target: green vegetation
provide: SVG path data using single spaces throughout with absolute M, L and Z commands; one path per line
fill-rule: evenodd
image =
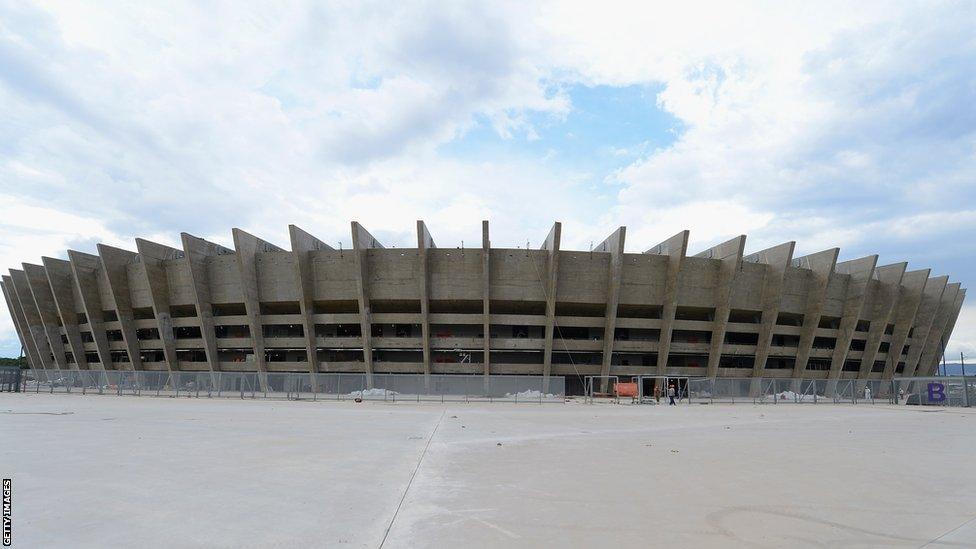
M 0 366 L 19 366 L 23 369 L 27 369 L 28 367 L 27 361 L 25 357 L 12 358 L 6 357 L 0 357 Z

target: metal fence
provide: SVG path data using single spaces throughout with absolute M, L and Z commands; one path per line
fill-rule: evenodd
M 976 378 L 964 377 L 920 377 L 916 378 L 897 378 L 890 380 L 843 380 L 776 378 L 719 378 L 713 379 L 693 378 L 688 381 L 688 402 L 730 403 L 813 404 L 824 403 L 879 404 L 897 404 L 939 406 L 970 406 L 976 402 Z
M 543 376 L 493 375 L 471 375 L 373 374 L 371 388 L 366 374 L 336 373 L 305 374 L 299 373 L 215 372 L 108 371 L 48 369 L 44 370 L 26 370 L 21 379 L 21 390 L 28 392 L 98 394 L 118 395 L 226 398 L 264 398 L 322 400 L 342 400 L 355 399 L 388 401 L 494 402 L 537 403 L 565 402 L 565 377 L 550 376 L 547 390 L 543 391 Z

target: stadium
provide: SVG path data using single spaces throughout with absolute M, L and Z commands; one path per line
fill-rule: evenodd
M 561 249 L 561 223 L 555 223 L 540 249 L 492 248 L 488 221 L 483 222 L 480 248 L 438 248 L 423 221 L 417 221 L 417 248 L 387 248 L 356 222 L 351 223 L 352 249 L 335 249 L 292 224 L 289 251 L 235 228 L 232 249 L 183 233 L 180 250 L 137 238 L 134 251 L 98 244 L 97 255 L 68 250 L 66 260 L 44 257 L 41 265 L 27 264 L 3 277 L 2 289 L 32 370 L 228 373 L 254 374 L 265 387 L 270 374 L 291 373 L 316 374 L 360 374 L 368 388 L 378 375 L 409 374 L 424 380 L 437 375 L 530 376 L 541 380 L 540 390 L 583 394 L 588 378 L 638 377 L 654 384 L 657 379 L 789 378 L 825 382 L 864 382 L 933 375 L 964 300 L 965 290 L 946 276 L 930 276 L 929 269 L 907 270 L 907 262 L 878 266 L 878 255 L 838 262 L 839 248 L 794 258 L 794 241 L 747 254 L 745 235 L 696 253 L 689 253 L 687 230 L 639 253 L 626 253 L 624 226 L 589 251 Z

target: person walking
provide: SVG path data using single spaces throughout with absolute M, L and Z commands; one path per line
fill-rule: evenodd
M 670 385 L 668 389 L 669 405 L 676 405 L 675 399 L 676 391 L 674 385 Z
M 661 403 L 660 402 L 662 392 L 660 383 L 655 383 L 654 392 L 654 397 L 657 404 Z

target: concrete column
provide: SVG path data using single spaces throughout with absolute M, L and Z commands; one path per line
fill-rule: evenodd
M 782 292 L 783 282 L 786 270 L 791 264 L 796 243 L 791 241 L 745 256 L 743 261 L 766 265 L 762 289 L 762 306 L 759 335 L 757 343 L 753 369 L 753 377 L 762 377 L 770 350 L 773 332 L 776 325 L 782 298 Z
M 222 246 L 191 235 L 187 233 L 181 233 L 181 239 L 186 263 L 192 283 L 194 301 L 197 311 L 206 356 L 209 368 L 212 374 L 220 370 L 214 327 L 213 314 L 209 284 L 207 263 L 209 257 L 234 253 L 234 251 Z
M 74 282 L 70 262 L 48 257 L 42 257 L 46 279 L 51 291 L 52 296 L 73 356 L 78 369 L 85 370 L 89 369 L 84 346 L 80 336 L 78 309 L 74 296 Z
M 353 220 L 351 227 L 353 247 L 357 266 L 357 285 L 361 322 L 361 326 L 365 372 L 367 376 L 367 387 L 371 389 L 373 384 L 372 377 L 373 370 L 372 366 L 371 325 L 371 310 L 368 291 L 368 249 L 384 248 L 376 239 L 357 222 Z
M 131 305 L 131 297 L 128 280 L 128 265 L 139 260 L 136 253 L 98 243 L 97 247 L 103 270 L 107 274 L 109 288 L 111 292 L 127 353 L 133 370 L 144 370 L 141 358 L 139 342 L 135 332 L 134 317 Z
M 882 379 L 891 379 L 901 358 L 901 351 L 907 339 L 908 334 L 915 321 L 917 312 L 930 274 L 930 269 L 919 270 L 906 272 L 902 280 L 892 320 L 894 327 L 890 340 L 884 371 L 882 375 Z
M 608 274 L 608 286 L 605 316 L 604 342 L 603 347 L 601 375 L 606 376 L 610 375 L 610 368 L 614 345 L 614 338 L 623 266 L 623 262 L 626 228 L 621 226 L 595 248 L 595 252 L 610 253 L 610 262 Z M 601 391 L 606 392 L 606 388 L 602 387 Z M 606 379 L 600 384 L 605 385 Z
M 317 379 L 315 375 L 319 370 L 314 318 L 314 292 L 313 269 L 311 259 L 311 252 L 322 250 L 333 250 L 330 246 L 294 225 L 289 225 L 290 242 L 294 259 L 296 282 L 299 289 L 301 311 L 307 351 L 307 357 L 313 391 L 317 391 Z
M 954 306 L 946 326 L 940 339 L 940 345 L 938 352 L 934 353 L 925 369 L 918 373 L 922 376 L 931 376 L 935 374 L 942 356 L 943 350 L 941 346 L 943 342 L 948 345 L 963 303 L 965 299 L 966 289 L 961 288 L 957 294 Z
M 833 248 L 798 258 L 793 261 L 794 267 L 810 270 L 808 289 L 800 338 L 798 345 L 793 378 L 802 378 L 806 368 L 816 331 L 818 328 L 825 301 L 828 284 L 836 266 L 840 248 Z
M 143 264 L 147 284 L 160 338 L 162 345 L 168 372 L 178 371 L 178 360 L 176 354 L 176 346 L 170 307 L 168 279 L 165 268 L 164 261 L 181 260 L 185 255 L 183 251 L 160 244 L 137 238 L 136 243 L 138 253 Z
M 694 256 L 721 260 L 716 288 L 716 295 L 715 300 L 716 306 L 711 339 L 707 370 L 707 378 L 713 378 L 717 377 L 718 367 L 724 344 L 724 338 L 730 314 L 732 293 L 736 276 L 740 270 L 745 247 L 746 235 L 741 235 L 700 253 Z
M 115 369 L 112 362 L 103 320 L 103 307 L 97 278 L 101 269 L 101 262 L 98 256 L 72 250 L 67 250 L 74 283 L 77 289 L 99 359 L 99 365 L 102 370 Z
M 22 263 L 23 268 L 33 302 L 38 313 L 52 353 L 54 357 L 54 365 L 60 369 L 78 369 L 77 362 L 70 366 L 65 356 L 65 348 L 61 339 L 60 320 L 44 267 L 40 265 Z
M 429 314 L 429 297 L 430 283 L 428 259 L 428 250 L 436 246 L 426 226 L 422 220 L 417 220 L 417 238 L 420 269 L 420 296 L 422 331 L 423 367 L 425 378 L 425 386 L 429 388 L 429 378 L 431 371 L 430 329 Z
M 645 254 L 663 255 L 669 258 L 665 284 L 665 292 L 662 306 L 660 338 L 658 347 L 657 366 L 657 375 L 665 375 L 667 371 L 667 365 L 677 304 L 678 284 L 681 268 L 686 256 L 690 231 L 684 230 L 661 243 L 644 252 Z
M 873 308 L 868 335 L 861 361 L 861 368 L 858 375 L 858 379 L 867 379 L 872 371 L 884 333 L 889 322 L 893 319 L 900 288 L 907 268 L 907 262 L 903 262 L 876 268 L 876 275 L 878 282 L 872 300 Z
M 43 369 L 44 365 L 40 359 L 37 347 L 28 329 L 26 320 L 13 286 L 12 280 L 10 276 L 4 275 L 0 284 L 3 292 L 22 347 L 27 357 L 28 363 L 32 369 Z
M 835 273 L 851 275 L 846 290 L 844 305 L 835 345 L 832 355 L 831 364 L 828 379 L 835 382 L 840 376 L 844 364 L 849 353 L 851 341 L 862 312 L 870 282 L 874 277 L 878 256 L 872 255 L 857 259 L 838 263 L 835 268 Z
M 48 341 L 47 334 L 29 288 L 26 274 L 20 270 L 10 269 L 11 286 L 14 291 L 15 298 L 18 302 L 26 321 L 26 331 L 29 341 L 32 341 L 39 361 L 43 368 L 48 369 L 58 367 L 52 359 L 52 352 Z
M 930 277 L 926 283 L 923 295 L 914 322 L 909 350 L 905 362 L 905 367 L 901 377 L 915 377 L 916 370 L 928 337 L 944 294 L 948 287 L 948 276 Z
M 232 230 L 237 262 L 241 279 L 241 286 L 252 338 L 253 350 L 262 390 L 267 390 L 265 346 L 263 332 L 263 323 L 261 319 L 260 300 L 256 266 L 256 254 L 284 250 L 238 228 Z
M 555 325 L 555 309 L 558 275 L 558 265 L 561 237 L 561 222 L 555 222 L 544 242 L 542 249 L 548 251 L 547 258 L 546 277 L 543 282 L 545 290 L 546 307 L 545 312 L 546 316 L 543 365 L 543 389 L 548 392 L 549 378 L 551 374 L 553 341 Z
M 483 331 L 484 361 L 483 361 L 485 380 L 487 385 L 490 369 L 490 271 L 490 251 L 489 222 L 486 220 L 482 220 L 482 252 L 483 256 L 482 267 L 483 311 Z
M 926 375 L 932 364 L 936 364 L 940 359 L 943 349 L 945 331 L 955 312 L 957 304 L 961 306 L 961 283 L 952 283 L 947 285 L 946 289 L 942 296 L 937 312 L 924 344 L 922 351 L 916 366 L 916 375 Z

